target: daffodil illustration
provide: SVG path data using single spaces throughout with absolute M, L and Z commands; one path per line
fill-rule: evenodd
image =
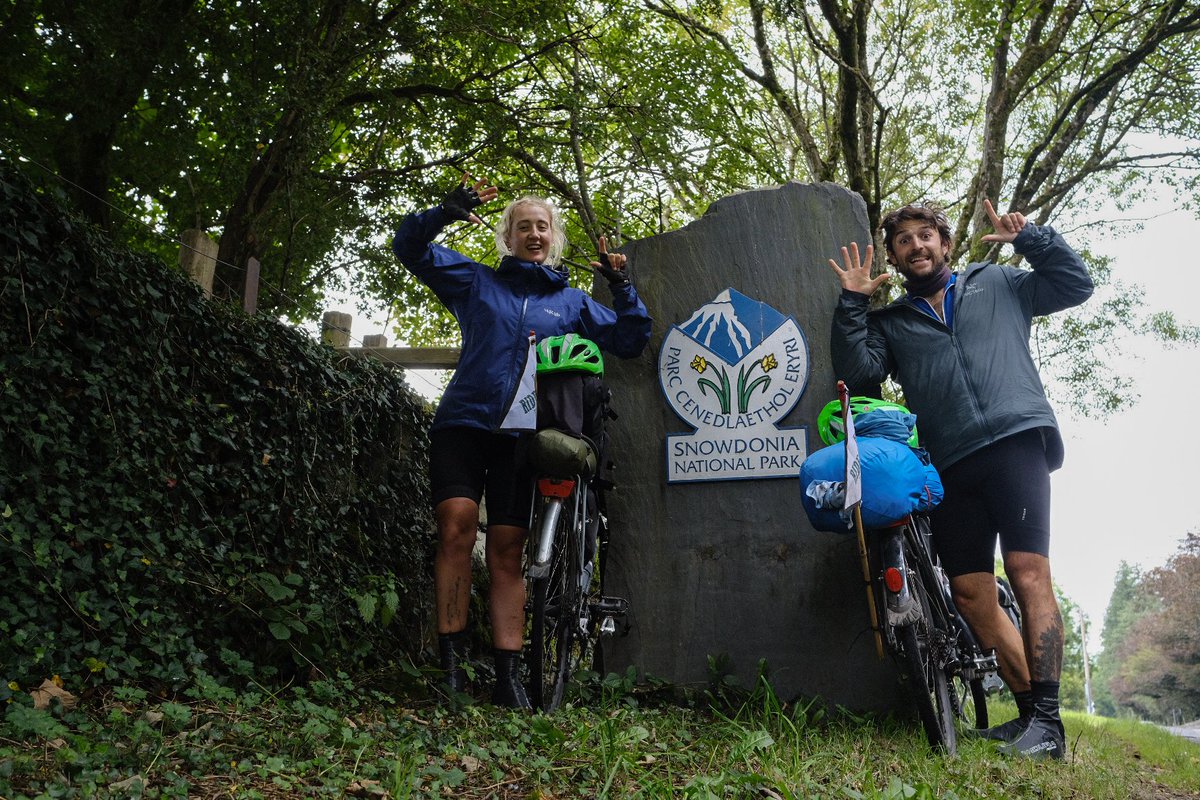
M 710 387 L 720 405 L 722 414 L 730 414 L 730 385 L 727 373 L 724 368 L 719 368 L 713 365 L 713 371 L 718 373 L 720 386 L 706 378 L 702 378 L 697 381 L 701 393 L 707 395 Z M 710 365 L 704 357 L 696 355 L 690 363 L 690 367 L 700 374 L 704 374 Z
M 738 413 L 743 414 L 747 413 L 750 399 L 755 390 L 761 386 L 764 394 L 770 386 L 771 378 L 765 374 L 778 367 L 778 362 L 774 354 L 770 353 L 759 360 L 752 361 L 748 367 L 744 367 L 739 371 L 738 388 Z M 750 382 L 749 379 L 756 367 L 762 369 L 764 374 Z

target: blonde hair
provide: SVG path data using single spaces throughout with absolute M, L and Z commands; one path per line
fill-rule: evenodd
M 545 263 L 551 266 L 558 266 L 566 243 L 566 236 L 561 216 L 555 206 L 545 199 L 536 196 L 528 195 L 510 202 L 504 209 L 499 222 L 495 229 L 495 240 L 497 249 L 501 256 L 512 255 L 512 251 L 507 242 L 512 232 L 513 219 L 516 209 L 522 205 L 533 205 L 544 209 L 550 218 L 551 240 Z

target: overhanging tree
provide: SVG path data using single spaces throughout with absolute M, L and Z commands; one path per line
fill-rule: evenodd
M 1200 534 L 1190 532 L 1167 564 L 1146 574 L 1139 588 L 1145 605 L 1151 609 L 1133 621 L 1116 655 L 1117 663 L 1110 685 L 1115 701 L 1143 716 L 1165 721 L 1193 720 L 1200 717 L 1200 625 L 1200 595 L 1196 590 L 1200 583 Z
M 878 3 L 823 0 L 814 5 L 771 0 L 729 2 L 646 0 L 647 6 L 696 37 L 717 44 L 724 57 L 713 69 L 741 73 L 770 103 L 800 158 L 790 163 L 792 178 L 839 181 L 863 196 L 873 232 L 886 209 L 922 199 L 939 201 L 951 213 L 957 235 L 953 258 L 995 257 L 998 252 L 979 239 L 987 230 L 982 201 L 987 197 L 1024 212 L 1036 221 L 1073 228 L 1109 199 L 1126 209 L 1150 187 L 1175 180 L 1181 199 L 1196 191 L 1195 172 L 1200 163 L 1200 87 L 1193 76 L 1200 49 L 1200 9 L 1191 3 L 1148 0 L 1136 3 L 1026 2 Z M 1180 329 L 1173 320 L 1137 319 L 1137 293 L 1125 292 L 1036 330 L 1035 347 L 1071 390 L 1067 403 L 1106 410 L 1117 408 L 1129 386 L 1104 366 L 1119 331 L 1141 327 L 1165 338 L 1197 339 L 1195 329 Z M 1107 263 L 1093 257 L 1099 279 L 1107 279 Z M 1160 146 L 1162 136 L 1187 142 L 1187 146 Z M 877 269 L 883 270 L 882 248 L 877 248 Z
M 951 210 L 959 236 L 955 257 L 981 257 L 981 199 L 988 196 L 1077 233 L 1101 201 L 1134 204 L 1153 186 L 1174 185 L 1182 198 L 1195 191 L 1198 89 L 1194 78 L 1200 10 L 1175 0 L 1083 5 L 1079 2 L 821 2 L 809 5 L 779 0 L 618 0 L 440 4 L 429 0 L 287 0 L 172 7 L 169 0 L 96 0 L 81 11 L 58 0 L 24 0 L 0 17 L 0 133 L 19 149 L 67 177 L 96 219 L 166 253 L 160 233 L 196 226 L 221 234 L 219 288 L 234 295 L 247 257 L 263 261 L 266 309 L 312 318 L 324 293 L 336 288 L 396 303 L 411 341 L 450 340 L 454 327 L 391 259 L 385 238 L 401 213 L 430 204 L 467 168 L 498 182 L 507 197 L 526 190 L 552 195 L 571 211 L 572 260 L 582 261 L 601 233 L 641 236 L 680 226 L 729 191 L 791 179 L 838 181 L 863 195 L 873 228 L 884 210 L 912 199 L 938 199 Z M 1098 367 L 1117 330 L 1138 326 L 1136 292 L 1126 292 L 1038 330 L 1035 345 L 1086 404 L 1113 409 L 1126 389 Z M 490 249 L 483 231 L 454 230 L 453 242 L 485 261 Z M 1148 327 L 1165 338 L 1196 338 L 1171 318 L 1152 318 Z M 1150 135 L 1172 137 L 1188 146 L 1147 150 Z M 96 157 L 69 159 L 89 146 Z M 1099 278 L 1107 265 L 1093 258 Z

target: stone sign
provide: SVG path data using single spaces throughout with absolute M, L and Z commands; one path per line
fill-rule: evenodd
M 655 321 L 651 342 L 639 360 L 605 362 L 619 418 L 610 425 L 617 487 L 607 498 L 611 529 L 606 592 L 630 599 L 629 634 L 606 642 L 607 669 L 627 667 L 677 684 L 704 687 L 715 671 L 730 674 L 750 689 L 764 661 L 775 690 L 784 699 L 820 696 L 825 702 L 862 710 L 905 708 L 893 664 L 877 657 L 854 537 L 812 530 L 801 506 L 798 470 L 807 453 L 822 446 L 815 432 L 816 415 L 837 389 L 829 354 L 829 325 L 840 288 L 826 261 L 852 240 L 864 247 L 870 240 L 862 198 L 835 185 L 790 183 L 777 188 L 745 192 L 715 201 L 704 216 L 684 228 L 626 245 L 632 277 Z

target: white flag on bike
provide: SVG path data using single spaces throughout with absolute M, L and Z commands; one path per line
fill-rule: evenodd
M 845 457 L 846 467 L 844 508 L 849 511 L 862 500 L 862 470 L 853 422 L 853 415 L 847 398 L 843 398 L 843 407 L 846 451 Z
M 505 416 L 498 429 L 502 431 L 531 431 L 536 430 L 537 417 L 536 370 L 535 336 L 531 330 L 529 337 L 524 366 L 510 405 Z

